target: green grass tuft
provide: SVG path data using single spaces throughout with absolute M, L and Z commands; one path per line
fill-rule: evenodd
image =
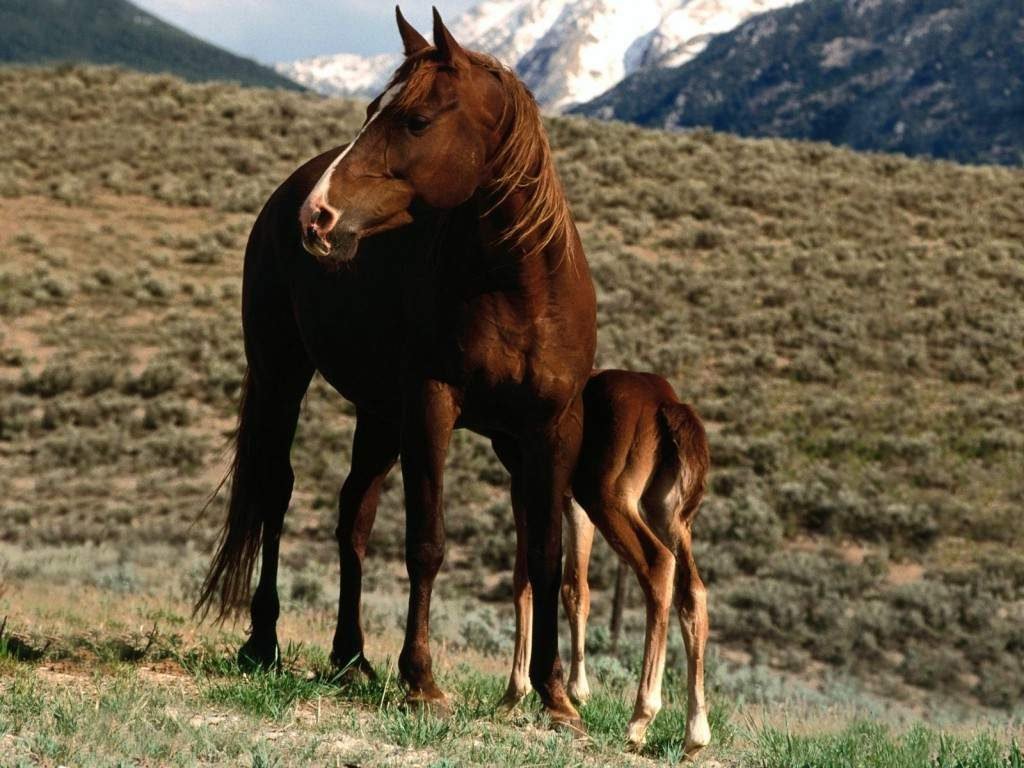
M 861 768 L 866 765 L 875 768 L 1020 768 L 1024 763 L 1020 749 L 1015 741 L 1008 748 L 992 736 L 984 734 L 965 739 L 939 734 L 919 725 L 901 735 L 894 735 L 886 725 L 870 722 L 859 722 L 833 734 L 802 736 L 771 728 L 764 728 L 756 734 L 755 746 L 750 755 L 752 762 L 762 768 Z
M 204 692 L 204 698 L 211 703 L 226 705 L 255 716 L 279 720 L 286 716 L 296 704 L 321 698 L 337 698 L 337 689 L 316 679 L 303 678 L 288 672 L 267 671 L 244 674 L 236 678 L 200 680 L 200 685 Z

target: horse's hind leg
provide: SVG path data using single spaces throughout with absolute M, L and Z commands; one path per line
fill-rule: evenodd
M 351 467 L 339 495 L 339 519 L 336 531 L 340 563 L 340 584 L 338 618 L 331 656 L 332 665 L 342 669 L 356 669 L 372 677 L 373 671 L 364 655 L 364 638 L 360 615 L 363 561 L 385 479 L 397 459 L 400 441 L 399 428 L 360 411 L 353 441 Z
M 688 523 L 681 526 L 677 554 L 675 601 L 686 649 L 688 662 L 688 712 L 685 751 L 691 757 L 709 744 L 711 735 L 706 710 L 704 691 L 704 656 L 709 627 L 707 609 L 706 591 L 697 569 L 692 550 L 691 531 Z
M 243 410 L 235 483 L 242 481 L 244 488 L 234 487 L 232 503 L 247 503 L 257 507 L 256 516 L 262 523 L 262 556 L 259 580 L 251 602 L 251 635 L 239 652 L 239 662 L 267 666 L 275 665 L 278 655 L 276 628 L 280 607 L 277 589 L 279 547 L 284 518 L 290 501 L 294 478 L 289 458 L 302 400 L 312 374 L 312 366 L 294 360 L 292 366 L 275 369 L 275 376 L 270 376 L 268 369 L 250 368 L 248 387 Z M 236 494 L 244 494 L 245 498 L 236 498 Z
M 243 389 L 237 435 L 227 525 L 200 600 L 205 605 L 219 593 L 222 609 L 247 596 L 257 547 L 261 548 L 261 565 L 258 584 L 250 604 L 252 633 L 239 652 L 240 662 L 268 666 L 276 663 L 278 651 L 276 627 L 280 607 L 276 585 L 280 538 L 294 479 L 289 455 L 300 412 L 301 403 L 315 369 L 307 355 L 286 294 L 261 271 L 251 272 L 251 252 L 247 252 L 243 308 L 243 324 L 248 368 Z
M 590 595 L 587 577 L 595 529 L 594 525 L 580 506 L 574 502 L 568 502 L 566 513 L 568 547 L 561 590 L 563 604 L 569 621 L 571 640 L 571 664 L 568 685 L 569 696 L 578 703 L 586 702 L 591 695 L 585 665 L 586 627 L 590 609 Z

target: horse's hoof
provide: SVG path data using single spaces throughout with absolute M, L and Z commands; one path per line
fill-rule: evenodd
M 439 719 L 449 719 L 453 714 L 452 706 L 446 696 L 429 696 L 411 693 L 406 697 L 405 704 L 408 711 Z
M 244 671 L 264 671 L 278 669 L 280 665 L 280 657 L 279 648 L 276 640 L 270 643 L 256 641 L 250 637 L 237 652 L 237 665 Z
M 581 740 L 585 740 L 589 739 L 588 733 L 581 717 L 577 715 L 573 716 L 555 715 L 555 714 L 550 715 L 552 730 L 561 733 L 569 733 L 574 739 Z
M 377 678 L 376 672 L 366 658 L 361 655 L 348 657 L 343 662 L 337 654 L 331 654 L 331 664 L 335 671 L 335 679 L 341 686 L 349 686 L 375 682 Z
M 349 666 L 336 671 L 333 679 L 336 684 L 343 688 L 356 687 L 360 687 L 375 681 L 376 677 L 375 673 L 370 673 L 358 666 Z
M 568 700 L 563 696 L 560 703 L 553 706 L 547 706 L 546 710 L 553 730 L 572 734 L 575 739 L 587 739 L 588 735 L 582 719 L 577 711 Z
M 550 721 L 552 729 L 571 733 L 578 738 L 586 738 L 587 734 L 584 724 L 578 712 L 563 691 L 558 691 L 558 695 L 545 702 L 545 709 Z

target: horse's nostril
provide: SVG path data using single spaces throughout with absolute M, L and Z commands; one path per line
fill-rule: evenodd
M 323 211 L 321 208 L 316 208 L 313 212 L 311 217 L 310 224 L 311 229 L 315 228 L 319 222 Z

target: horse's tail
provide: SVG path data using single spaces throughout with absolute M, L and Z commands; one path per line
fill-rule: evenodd
M 659 413 L 663 430 L 663 441 L 666 437 L 675 448 L 679 470 L 678 488 L 681 500 L 680 515 L 683 522 L 691 521 L 699 508 L 707 488 L 707 477 L 710 466 L 710 452 L 704 425 L 698 414 L 690 405 L 683 403 L 667 403 L 660 406 Z
M 218 488 L 228 484 L 230 491 L 228 513 L 220 535 L 218 546 L 194 609 L 195 614 L 205 618 L 216 605 L 217 620 L 222 620 L 249 603 L 251 580 L 262 539 L 263 523 L 261 510 L 265 507 L 255 499 L 260 492 L 260 478 L 252 476 L 253 469 L 260 465 L 252 460 L 258 435 L 256 433 L 255 400 L 252 396 L 252 377 L 248 367 L 242 381 L 237 425 L 231 439 L 234 454 L 231 466 Z M 216 491 L 203 509 L 208 509 L 216 495 Z

